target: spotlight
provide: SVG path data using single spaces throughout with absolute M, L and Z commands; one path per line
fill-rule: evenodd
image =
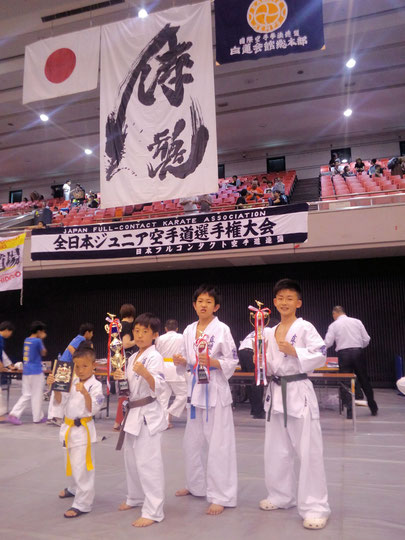
M 345 110 L 343 114 L 345 115 L 343 116 L 349 117 L 351 116 L 353 111 L 351 111 L 353 110 L 349 108 Z
M 354 58 L 350 58 L 346 63 L 346 67 L 350 69 L 354 67 L 356 64 L 356 60 Z
M 46 122 L 50 119 L 49 118 L 46 114 L 42 113 L 41 115 L 40 113 L 39 119 L 40 117 L 41 121 Z
M 138 15 L 139 18 L 146 18 L 148 15 L 147 11 L 143 8 L 139 10 Z
M 90 155 L 92 154 L 92 150 L 88 148 L 87 147 L 84 151 L 86 155 Z

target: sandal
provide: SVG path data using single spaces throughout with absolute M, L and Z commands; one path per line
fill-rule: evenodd
M 64 514 L 64 517 L 67 518 L 75 518 L 80 516 L 80 515 L 88 513 L 89 512 L 84 512 L 79 510 L 79 509 L 73 507 L 69 508 Z M 69 511 L 74 511 L 75 514 L 73 515 L 65 515 L 67 514 L 65 513 Z
M 303 524 L 304 528 L 311 529 L 322 529 L 326 526 L 328 518 L 308 518 L 304 519 Z
M 266 499 L 264 499 L 259 502 L 259 508 L 266 511 L 271 510 L 275 510 L 280 508 L 276 506 Z
M 64 491 L 63 495 L 58 495 L 60 499 L 68 498 L 76 496 L 70 492 L 66 487 L 64 490 Z

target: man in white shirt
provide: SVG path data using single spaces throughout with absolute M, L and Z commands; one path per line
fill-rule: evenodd
M 339 361 L 339 371 L 343 373 L 354 372 L 360 385 L 366 396 L 369 407 L 373 416 L 377 416 L 378 407 L 375 401 L 372 387 L 367 374 L 366 364 L 363 358 L 363 349 L 369 345 L 370 338 L 363 324 L 360 320 L 346 316 L 344 309 L 340 306 L 334 306 L 332 313 L 334 321 L 329 327 L 324 340 L 327 348 L 331 347 L 334 342 Z M 348 418 L 352 415 L 351 406 L 347 400 L 348 414 Z
M 71 181 L 69 180 L 67 180 L 63 186 L 63 192 L 65 201 L 70 201 L 70 195 L 71 187 L 70 189 Z

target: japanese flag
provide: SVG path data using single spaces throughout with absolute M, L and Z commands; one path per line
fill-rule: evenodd
M 43 40 L 30 45 L 25 48 L 24 78 L 23 85 L 23 104 L 91 90 L 97 87 L 98 79 L 100 40 L 100 27 L 96 27 Z

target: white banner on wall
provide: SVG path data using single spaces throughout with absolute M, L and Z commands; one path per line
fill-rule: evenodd
M 175 8 L 153 14 L 144 19 L 136 18 L 103 26 L 101 36 L 101 103 L 100 107 L 101 197 L 103 207 L 108 207 L 173 199 L 217 191 L 217 151 L 211 17 L 210 1 L 199 4 Z
M 91 90 L 97 87 L 99 67 L 100 35 L 100 28 L 97 27 L 42 40 L 27 46 L 25 50 L 23 90 L 23 104 L 40 100 L 44 100 Z
M 17 236 L 5 238 L 0 238 L 0 292 L 4 291 L 21 289 L 23 282 L 23 253 L 25 237 L 25 233 Z

